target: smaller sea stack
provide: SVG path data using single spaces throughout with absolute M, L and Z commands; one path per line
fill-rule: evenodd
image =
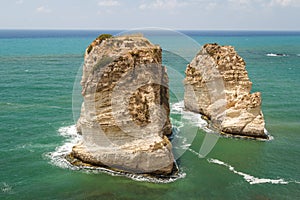
M 187 67 L 185 72 L 186 76 L 185 81 L 185 93 L 184 98 L 185 108 L 192 111 L 203 114 L 210 121 L 212 126 L 221 132 L 233 135 L 248 136 L 256 138 L 269 138 L 265 131 L 265 124 L 263 114 L 261 110 L 261 93 L 257 92 L 250 94 L 252 83 L 249 79 L 248 74 L 245 68 L 246 62 L 237 53 L 232 46 L 221 46 L 217 44 L 206 44 L 195 57 Z

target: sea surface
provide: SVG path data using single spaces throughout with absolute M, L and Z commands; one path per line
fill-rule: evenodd
M 177 143 L 173 146 L 180 170 L 178 178 L 163 181 L 154 180 L 132 175 L 113 174 L 108 171 L 73 168 L 63 159 L 63 155 L 69 152 L 71 147 L 81 139 L 76 133 L 74 125 L 78 117 L 81 100 L 79 83 L 84 52 L 87 46 L 101 33 L 118 34 L 123 31 L 29 30 L 0 30 L 0 199 L 159 199 L 255 199 L 259 200 L 272 199 L 300 199 L 300 32 L 219 31 L 183 31 L 174 35 L 167 31 L 160 34 L 149 34 L 149 38 L 152 42 L 161 44 L 163 50 L 163 63 L 167 66 L 170 80 L 171 106 L 171 119 Z M 266 123 L 266 129 L 273 138 L 269 141 L 261 141 L 246 139 L 220 137 L 209 130 L 199 114 L 191 113 L 184 110 L 182 101 L 184 90 L 182 82 L 186 65 L 204 43 L 215 43 L 234 46 L 238 53 L 245 59 L 249 76 L 253 84 L 252 92 L 261 91 L 263 100 L 262 107 Z M 201 154 L 201 148 L 206 137 L 218 138 L 211 150 Z

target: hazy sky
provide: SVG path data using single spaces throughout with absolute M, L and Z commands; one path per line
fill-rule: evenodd
M 212 30 L 300 30 L 300 0 L 185 0 L 187 1 L 179 0 L 110 0 L 0 0 L 0 29 L 125 29 L 147 27 L 159 27 L 175 29 Z

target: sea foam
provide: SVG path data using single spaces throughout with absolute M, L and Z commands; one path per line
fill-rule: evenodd
M 271 53 L 267 53 L 266 56 L 273 57 L 285 57 L 289 55 L 286 54 L 279 54 Z
M 64 157 L 71 153 L 72 149 L 73 146 L 79 143 L 82 139 L 82 137 L 78 134 L 77 133 L 75 124 L 70 126 L 62 127 L 58 129 L 58 131 L 59 135 L 64 137 L 66 139 L 64 144 L 56 148 L 54 152 L 51 152 L 46 155 L 46 156 L 50 158 L 52 164 L 62 168 L 76 169 L 77 171 L 78 167 L 71 165 Z
M 285 184 L 294 183 L 298 184 L 300 183 L 299 181 L 291 180 L 293 181 L 288 181 L 282 178 L 277 179 L 261 178 L 255 177 L 249 174 L 247 174 L 243 172 L 238 171 L 232 166 L 224 162 L 217 159 L 209 158 L 206 160 L 210 163 L 216 164 L 227 167 L 230 171 L 243 177 L 243 179 L 252 185 L 255 184 L 263 184 L 267 183 L 274 184 Z M 200 158 L 202 158 L 202 155 L 190 148 L 188 150 L 195 155 L 196 155 Z
M 184 178 L 187 175 L 181 169 L 176 175 L 165 178 L 153 177 L 123 172 L 114 171 L 103 167 L 99 167 L 77 166 L 71 164 L 66 158 L 72 151 L 72 147 L 82 141 L 82 136 L 78 134 L 75 125 L 70 126 L 62 127 L 58 129 L 58 134 L 67 139 L 64 144 L 58 147 L 54 151 L 45 155 L 50 159 L 50 163 L 54 165 L 62 168 L 74 170 L 79 170 L 88 173 L 94 174 L 101 173 L 105 173 L 114 176 L 123 176 L 131 179 L 137 181 L 149 182 L 158 183 L 168 183 L 176 181 L 178 179 Z
M 216 131 L 209 128 L 208 123 L 207 121 L 203 119 L 201 114 L 186 110 L 184 106 L 184 101 L 180 101 L 171 105 L 171 114 L 180 114 L 182 118 L 181 121 L 177 120 L 171 118 L 171 120 L 173 127 L 180 129 L 179 130 L 187 123 L 190 125 L 195 126 L 201 129 L 207 133 L 214 134 L 216 133 Z M 255 138 L 255 140 L 264 141 L 269 141 L 274 139 L 267 130 L 268 129 L 264 129 L 264 134 L 268 135 L 268 139 L 260 138 Z M 246 136 L 236 135 L 226 134 L 228 135 L 221 135 L 219 136 L 231 138 L 232 137 L 236 138 L 249 139 L 253 139 Z
M 201 114 L 185 110 L 184 103 L 184 101 L 180 101 L 171 105 L 171 114 L 180 114 L 181 116 L 184 120 L 192 125 L 200 128 L 207 132 L 213 132 L 213 131 L 207 128 L 208 124 L 206 120 L 202 119 Z M 180 127 L 178 127 L 179 129 L 183 127 L 184 123 L 182 123 Z M 182 119 L 181 121 L 183 121 Z
M 1 191 L 4 193 L 11 193 L 12 189 L 12 185 L 11 187 L 8 183 L 4 182 L 3 182 L 1 187 Z
M 255 177 L 249 174 L 247 174 L 243 172 L 238 171 L 232 166 L 224 162 L 217 159 L 210 158 L 206 160 L 210 163 L 212 163 L 227 167 L 228 169 L 234 173 L 239 175 L 243 177 L 244 180 L 248 182 L 248 183 L 252 185 L 253 184 L 263 184 L 267 183 L 274 184 L 281 184 L 298 183 L 299 185 L 299 181 L 288 181 L 282 178 L 277 179 L 261 178 Z

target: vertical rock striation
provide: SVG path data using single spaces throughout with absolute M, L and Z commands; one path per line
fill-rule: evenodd
M 212 125 L 220 131 L 229 134 L 255 137 L 264 138 L 268 138 L 264 131 L 265 124 L 261 108 L 261 94 L 258 92 L 250 94 L 252 83 L 249 79 L 248 74 L 245 68 L 245 62 L 236 52 L 232 46 L 220 46 L 217 44 L 206 44 L 187 67 L 186 71 L 185 86 L 185 92 L 184 101 L 186 109 L 203 114 L 210 120 Z
M 86 50 L 81 83 L 84 102 L 82 105 L 81 115 L 77 125 L 78 132 L 82 134 L 83 138 L 83 142 L 74 147 L 71 156 L 76 158 L 85 163 L 103 166 L 136 173 L 168 174 L 172 172 L 174 159 L 172 152 L 172 145 L 166 136 L 171 135 L 171 124 L 169 118 L 169 102 L 168 79 L 165 67 L 161 66 L 162 58 L 162 51 L 160 47 L 152 44 L 141 35 L 135 35 L 112 37 L 106 36 L 95 40 Z

